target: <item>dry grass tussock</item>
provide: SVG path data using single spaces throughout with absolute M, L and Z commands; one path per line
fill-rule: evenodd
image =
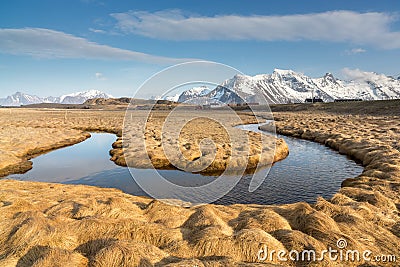
M 14 109 L 0 109 L 0 177 L 8 174 L 25 172 L 31 168 L 30 158 L 48 151 L 81 142 L 90 136 L 89 132 L 103 132 L 114 133 L 119 136 L 110 153 L 114 162 L 119 165 L 140 168 L 148 168 L 153 166 L 160 169 L 177 167 L 187 170 L 202 170 L 208 166 L 203 172 L 210 172 L 223 171 L 229 166 L 230 170 L 253 169 L 260 163 L 267 165 L 284 158 L 288 155 L 288 147 L 282 139 L 266 138 L 257 133 L 248 133 L 232 127 L 234 125 L 258 121 L 249 114 L 243 113 L 233 117 L 230 112 L 223 111 L 217 112 L 205 111 L 201 118 L 190 120 L 199 112 L 187 111 L 169 117 L 169 111 L 154 111 L 149 115 L 144 111 L 134 111 L 129 118 L 124 111 L 112 110 L 66 110 Z M 206 142 L 201 141 L 207 138 L 214 143 L 207 146 Z M 230 146 L 233 144 L 243 144 L 243 146 Z M 127 119 L 124 127 L 124 119 L 126 115 Z M 166 156 L 165 151 L 170 152 Z M 169 124 L 170 128 L 164 126 Z M 123 132 L 125 139 L 122 138 Z
M 276 266 L 275 264 L 289 266 L 361 266 L 365 262 L 346 262 L 332 261 L 326 258 L 323 262 L 301 261 L 278 262 L 276 257 L 261 262 L 256 258 L 261 245 L 266 244 L 270 250 L 293 249 L 298 251 L 314 249 L 318 252 L 331 247 L 335 249 L 337 239 L 342 238 L 348 242 L 348 249 L 371 250 L 373 255 L 390 254 L 400 255 L 400 221 L 399 217 L 400 199 L 399 191 L 400 185 L 400 153 L 398 143 L 400 131 L 399 117 L 389 116 L 384 117 L 339 115 L 323 113 L 315 114 L 304 111 L 300 114 L 285 112 L 275 113 L 278 132 L 319 142 L 351 156 L 363 163 L 366 169 L 360 176 L 345 180 L 341 189 L 329 200 L 319 198 L 315 204 L 298 203 L 268 206 L 256 205 L 233 205 L 229 206 L 207 205 L 187 208 L 168 205 L 157 200 L 125 194 L 118 190 L 76 185 L 67 185 L 7 180 L 0 180 L 0 266 Z M 121 114 L 115 111 L 75 111 L 64 118 L 66 111 L 37 111 L 37 120 L 19 110 L 14 110 L 13 118 L 7 120 L 1 109 L 1 127 L 2 141 L 0 147 L 11 159 L 7 166 L 29 158 L 24 151 L 47 146 L 52 143 L 75 142 L 81 138 L 86 138 L 85 131 L 95 129 L 110 132 L 120 133 Z M 16 128 L 22 131 L 16 138 L 26 146 L 5 149 L 6 140 L 12 140 L 5 130 Z M 31 141 L 38 136 L 44 136 L 43 140 Z M 395 266 L 399 263 L 388 263 L 383 266 Z

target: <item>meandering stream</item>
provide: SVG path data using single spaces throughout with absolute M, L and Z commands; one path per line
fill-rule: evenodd
M 248 203 L 269 204 L 291 203 L 301 201 L 313 203 L 319 195 L 328 199 L 340 188 L 341 182 L 345 179 L 359 175 L 363 170 L 362 166 L 335 151 L 317 143 L 289 137 L 279 136 L 284 138 L 289 147 L 290 153 L 286 159 L 276 163 L 272 166 L 267 177 L 258 189 L 250 193 L 248 188 L 252 175 L 244 175 L 234 189 L 215 203 L 220 204 Z M 134 195 L 147 195 L 135 182 L 127 168 L 118 166 L 109 160 L 109 151 L 116 138 L 114 134 L 98 133 L 93 133 L 91 138 L 81 143 L 45 154 L 32 159 L 33 169 L 24 174 L 11 175 L 6 178 L 13 179 L 71 184 L 81 184 L 117 188 Z M 210 182 L 217 177 L 188 173 L 176 170 L 159 170 L 162 176 L 177 184 L 184 186 L 196 186 Z M 257 124 L 241 125 L 237 128 L 259 132 Z M 153 180 L 152 172 L 145 170 L 140 170 L 136 172 Z

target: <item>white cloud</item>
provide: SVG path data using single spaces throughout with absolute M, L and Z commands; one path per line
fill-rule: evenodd
M 96 33 L 106 33 L 106 31 L 104 30 L 99 29 L 89 28 L 90 31 Z
M 388 49 L 400 48 L 400 32 L 391 31 L 390 24 L 398 19 L 392 14 L 374 12 L 360 13 L 349 11 L 333 11 L 321 13 L 275 16 L 258 16 L 222 15 L 210 17 L 186 15 L 181 10 L 166 10 L 153 13 L 142 11 L 131 11 L 123 13 L 114 13 L 110 15 L 117 20 L 117 28 L 126 33 L 132 33 L 158 39 L 177 40 L 233 40 L 290 41 L 307 40 L 337 42 L 347 42 L 359 44 L 366 44 Z
M 350 50 L 346 50 L 346 54 L 351 55 L 363 53 L 367 52 L 368 51 L 362 48 L 354 48 Z
M 97 72 L 95 74 L 96 79 L 99 80 L 106 80 L 107 79 L 104 75 L 103 73 Z
M 343 68 L 341 71 L 345 79 L 349 80 L 362 81 L 369 80 L 373 80 L 387 77 L 383 74 L 379 74 L 374 72 L 369 72 L 361 70 L 357 68 L 355 69 Z
M 21 29 L 0 29 L 0 53 L 4 53 L 18 55 L 27 55 L 40 58 L 82 58 L 97 59 L 120 60 L 128 60 L 137 61 L 160 64 L 173 64 L 190 60 L 157 56 L 129 50 L 117 48 L 92 42 L 86 39 L 62 32 L 48 29 L 38 28 L 23 28 Z

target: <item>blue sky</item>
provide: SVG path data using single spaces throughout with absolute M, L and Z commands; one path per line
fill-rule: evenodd
M 131 96 L 142 83 L 156 72 L 174 64 L 194 59 L 210 60 L 229 65 L 248 75 L 272 72 L 274 68 L 292 69 L 317 78 L 329 71 L 340 77 L 344 76 L 343 69 L 357 69 L 399 76 L 400 40 L 400 3 L 396 1 L 371 1 L 367 0 L 351 1 L 328 1 L 320 0 L 298 1 L 187 1 L 155 1 L 47 0 L 37 1 L 5 0 L 0 2 L 0 98 L 18 91 L 42 96 L 56 95 L 92 89 L 98 89 L 116 96 Z

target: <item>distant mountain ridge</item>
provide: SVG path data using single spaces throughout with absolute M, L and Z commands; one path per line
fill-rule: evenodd
M 31 95 L 20 92 L 16 92 L 14 95 L 8 96 L 4 98 L 0 98 L 0 106 L 17 106 L 35 104 L 46 103 L 69 104 L 82 104 L 89 99 L 98 98 L 106 98 L 104 99 L 112 98 L 112 96 L 98 90 L 87 90 L 89 91 L 78 92 L 60 96 L 58 97 L 48 96 L 50 97 L 40 97 L 35 95 Z
M 225 81 L 207 94 L 199 95 L 186 91 L 181 94 L 178 99 L 179 102 L 186 102 L 195 103 L 197 99 L 202 100 L 198 103 L 204 103 L 205 98 L 212 102 L 228 103 L 257 102 L 264 100 L 271 104 L 279 104 L 304 102 L 306 98 L 314 97 L 323 99 L 326 103 L 339 99 L 354 99 L 371 100 L 394 99 L 400 98 L 400 77 L 397 78 L 371 72 L 363 72 L 358 70 L 355 74 L 355 78 L 345 81 L 335 77 L 330 73 L 326 73 L 323 77 L 317 78 L 312 78 L 300 73 L 290 70 L 275 69 L 272 74 L 262 74 L 253 76 L 243 75 L 237 75 Z
M 400 76 L 389 76 L 372 72 L 365 72 L 358 70 L 348 70 L 352 78 L 347 80 L 340 80 L 330 73 L 326 73 L 323 77 L 317 78 L 312 78 L 301 73 L 290 70 L 275 69 L 272 74 L 261 74 L 253 76 L 238 74 L 227 80 L 213 89 L 205 86 L 195 87 L 172 96 L 165 96 L 161 99 L 177 102 L 182 102 L 202 105 L 212 103 L 254 103 L 266 101 L 271 104 L 300 103 L 313 96 L 322 99 L 326 102 L 331 102 L 338 99 L 358 99 L 367 100 L 400 99 Z M 41 97 L 18 92 L 5 98 L 0 98 L 0 106 L 16 106 L 45 103 L 68 104 L 81 104 L 90 99 L 97 99 L 101 98 L 108 99 L 113 96 L 97 90 L 88 90 L 90 91 L 79 92 L 56 97 Z M 161 97 L 154 97 L 155 100 Z
M 208 87 L 204 86 L 199 86 L 201 87 L 194 87 L 190 89 L 183 92 L 179 97 L 177 101 L 178 102 L 184 102 L 188 100 L 190 100 L 194 98 L 200 98 L 205 96 L 211 92 L 211 91 Z

